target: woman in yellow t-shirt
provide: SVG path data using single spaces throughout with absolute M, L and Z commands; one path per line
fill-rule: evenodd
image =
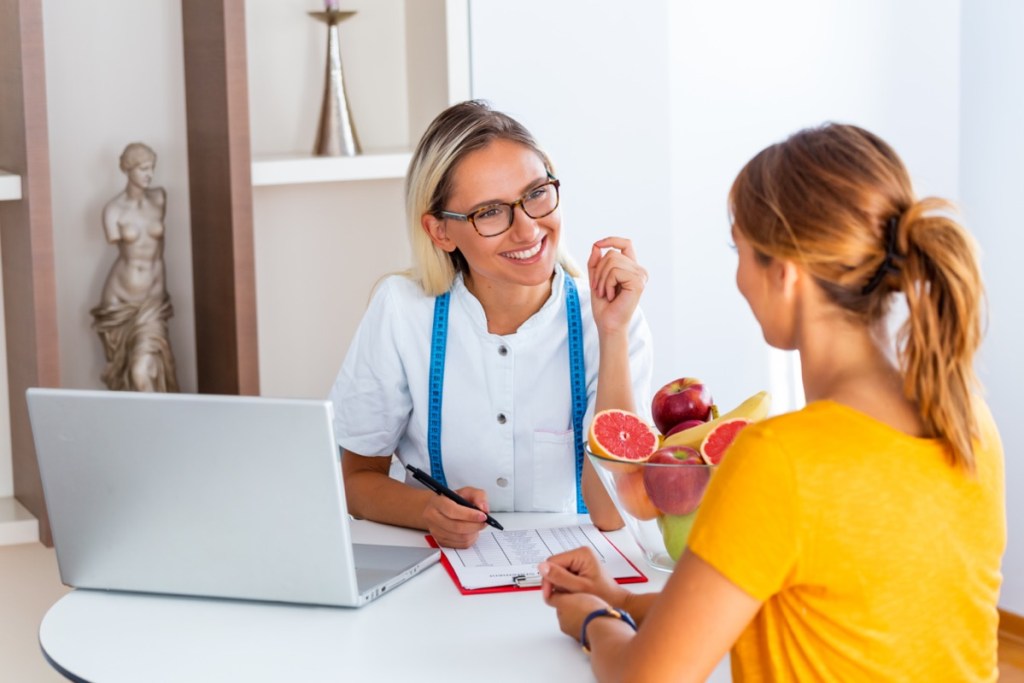
M 556 556 L 541 565 L 544 598 L 556 609 L 561 629 L 588 645 L 599 680 L 703 681 L 729 649 L 734 680 L 879 681 L 984 681 L 997 679 L 997 603 L 1006 533 L 1002 449 L 992 417 L 978 395 L 972 362 L 980 341 L 981 282 L 973 243 L 943 200 L 915 198 L 906 169 L 889 144 L 855 126 L 830 124 L 801 132 L 758 153 L 737 176 L 729 196 L 738 261 L 736 281 L 772 347 L 799 350 L 807 407 L 748 427 L 732 445 L 707 493 L 684 554 L 661 594 L 633 595 L 610 580 L 585 550 Z M 886 317 L 897 298 L 905 302 L 907 317 L 893 346 L 887 339 Z

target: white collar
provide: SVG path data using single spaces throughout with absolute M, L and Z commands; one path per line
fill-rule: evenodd
M 463 273 L 458 273 L 450 290 L 453 301 L 457 301 L 477 331 L 482 335 L 511 337 L 521 333 L 525 333 L 534 328 L 543 327 L 550 322 L 553 317 L 563 315 L 564 283 L 565 272 L 560 263 L 556 262 L 550 295 L 540 309 L 523 323 L 514 335 L 492 335 L 488 332 L 486 316 L 481 303 L 467 288 L 464 281 Z

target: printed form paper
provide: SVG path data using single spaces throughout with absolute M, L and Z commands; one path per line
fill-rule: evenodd
M 583 546 L 590 547 L 614 578 L 643 577 L 593 524 L 541 529 L 490 531 L 482 532 L 474 545 L 466 549 L 441 548 L 464 588 L 472 589 L 511 585 L 517 576 L 536 576 L 538 564 L 553 555 Z

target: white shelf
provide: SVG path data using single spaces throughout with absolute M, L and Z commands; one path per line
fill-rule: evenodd
M 16 200 L 21 199 L 21 180 L 20 176 L 16 175 L 0 170 L 0 201 L 7 200 Z
M 257 186 L 267 186 L 308 183 L 335 182 L 404 178 L 411 156 L 411 152 L 372 153 L 351 157 L 313 157 L 309 156 L 271 157 L 256 159 L 252 166 L 252 185 Z
M 2 497 L 0 501 L 0 546 L 27 543 L 34 543 L 39 541 L 39 533 L 38 522 L 35 517 L 22 506 L 16 499 L 9 497 Z

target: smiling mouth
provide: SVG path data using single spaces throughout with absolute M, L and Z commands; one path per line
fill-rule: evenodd
M 531 248 L 519 251 L 506 252 L 502 253 L 502 256 L 515 260 L 527 260 L 535 256 L 541 252 L 543 248 L 547 238 L 545 236 Z

